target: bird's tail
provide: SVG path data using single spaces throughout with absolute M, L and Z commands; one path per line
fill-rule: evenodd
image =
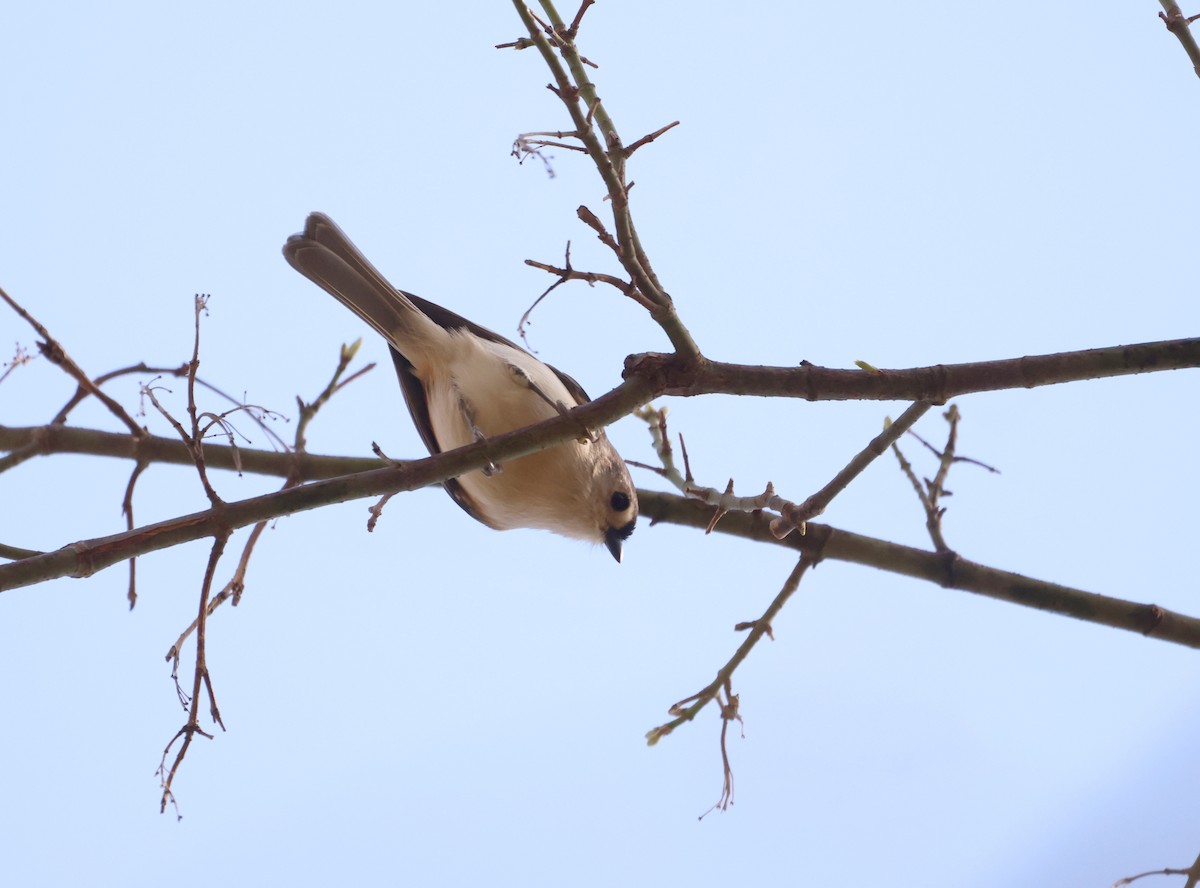
M 371 326 L 403 353 L 411 354 L 412 344 L 428 342 L 430 336 L 439 336 L 441 331 L 407 296 L 392 286 L 327 215 L 315 212 L 308 216 L 303 233 L 290 236 L 283 247 L 284 256 L 293 268 L 324 289 Z

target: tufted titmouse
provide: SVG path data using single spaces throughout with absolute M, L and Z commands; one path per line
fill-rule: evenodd
M 307 218 L 304 232 L 289 237 L 282 251 L 291 266 L 335 297 L 388 340 L 408 409 L 427 448 L 435 454 L 543 421 L 590 399 L 576 381 L 506 339 L 435 304 L 392 287 L 327 216 L 315 212 Z M 636 492 L 624 462 L 602 431 L 588 440 L 576 440 L 445 481 L 446 492 L 471 516 L 494 529 L 542 528 L 571 537 L 604 543 L 619 563 L 624 540 L 632 533 L 638 512 Z

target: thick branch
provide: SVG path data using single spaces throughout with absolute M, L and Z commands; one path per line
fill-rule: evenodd
M 642 382 L 629 381 L 601 398 L 545 422 L 432 457 L 314 483 L 232 503 L 219 503 L 211 509 L 106 537 L 77 542 L 63 548 L 0 567 L 0 592 L 64 576 L 84 577 L 134 556 L 219 534 L 263 520 L 354 499 L 417 489 L 477 469 L 490 462 L 500 462 L 541 450 L 578 436 L 582 428 L 600 428 L 627 414 L 651 396 Z
M 715 531 L 810 553 L 817 558 L 852 562 L 1009 602 L 1124 630 L 1194 648 L 1200 648 L 1200 619 L 1163 609 L 1156 605 L 1127 601 L 1035 579 L 969 561 L 952 553 L 940 554 L 868 537 L 822 524 L 809 523 L 806 535 L 793 534 L 779 541 L 769 530 L 770 516 L 762 513 L 729 513 Z M 652 522 L 662 521 L 702 529 L 708 525 L 711 508 L 674 494 L 638 490 L 640 513 Z
M 80 542 L 60 550 L 0 566 L 0 591 L 63 576 L 85 576 L 128 558 L 259 521 L 351 499 L 409 490 L 436 483 L 496 460 L 510 459 L 566 440 L 579 433 L 580 425 L 602 428 L 661 393 L 692 394 L 719 392 L 827 399 L 887 399 L 942 400 L 966 392 L 1033 386 L 1082 379 L 1200 366 L 1200 338 L 1007 360 L 896 371 L 835 370 L 806 366 L 795 368 L 752 367 L 703 361 L 683 367 L 666 356 L 643 355 L 631 359 L 636 369 L 623 385 L 595 401 L 539 425 L 433 457 L 320 482 L 243 501 L 104 538 Z M 833 549 L 826 548 L 822 555 L 883 567 L 950 586 L 1161 637 L 1178 643 L 1200 646 L 1200 622 L 1147 605 L 1135 605 L 1060 587 L 901 547 L 890 550 L 898 561 L 881 561 L 876 547 L 893 545 L 872 540 L 867 554 L 845 541 L 869 539 L 838 531 Z M 276 462 L 278 475 L 295 468 L 292 455 L 241 453 L 241 466 L 248 469 L 259 459 Z M 212 465 L 232 464 L 231 450 L 208 445 L 205 452 Z M 312 470 L 334 468 L 320 458 L 306 457 L 301 461 Z M 180 444 L 164 451 L 165 460 L 183 462 Z M 0 430 L 0 442 L 22 431 L 38 436 L 47 430 Z M 800 544 L 828 543 L 819 533 L 810 533 Z M 117 452 L 120 436 L 104 436 L 102 443 Z M 702 527 L 708 523 L 708 511 L 692 514 Z M 139 448 L 129 443 L 124 454 L 137 459 Z M 643 492 L 648 504 L 662 495 Z M 159 448 L 161 439 L 153 439 L 144 446 Z M 643 505 L 643 512 L 653 519 L 659 516 Z
M 9 427 L 0 425 L 0 452 L 34 445 L 38 454 L 70 453 L 125 458 L 151 463 L 193 465 L 192 458 L 186 446 L 177 438 L 154 436 L 139 439 L 128 434 L 58 425 L 27 427 Z M 294 471 L 301 481 L 319 480 L 378 468 L 386 463 L 375 457 L 345 457 L 231 447 L 226 444 L 205 443 L 205 461 L 209 467 L 262 475 L 286 477 Z
M 895 370 L 879 369 L 837 369 L 820 367 L 804 362 L 798 367 L 759 366 L 717 362 L 703 358 L 686 364 L 664 354 L 638 354 L 626 360 L 625 378 L 649 378 L 656 395 L 692 396 L 716 393 L 773 397 L 794 397 L 813 401 L 836 400 L 894 400 L 943 402 L 960 395 L 975 392 L 1023 388 L 1156 371 L 1200 367 L 1200 337 L 1000 360 Z
M 807 400 L 926 400 L 937 403 L 966 393 L 1038 386 L 1157 371 L 1200 367 L 1200 337 L 993 361 L 892 370 L 854 370 L 826 368 L 805 363 L 798 367 L 757 366 L 707 361 L 685 365 L 661 354 L 639 354 L 626 359 L 626 376 L 632 381 L 586 407 L 580 421 L 601 426 L 621 417 L 614 407 L 640 397 L 642 404 L 662 395 L 691 396 L 714 393 L 803 398 Z M 155 436 L 138 442 L 129 435 L 58 426 L 0 427 L 0 450 L 11 451 L 35 445 L 38 453 L 71 452 L 190 464 L 190 457 L 177 441 Z M 209 444 L 205 447 L 206 457 L 214 466 L 284 476 L 294 466 L 302 479 L 318 479 L 378 467 L 377 460 L 286 454 L 240 448 L 236 464 L 231 449 Z M 642 393 L 631 398 L 630 384 Z M 595 409 L 603 401 L 609 408 Z
M 1166 13 L 1160 12 L 1159 16 L 1164 22 L 1168 30 L 1172 32 L 1177 37 L 1192 63 L 1195 73 L 1200 77 L 1200 49 L 1190 29 L 1192 22 L 1196 20 L 1198 16 L 1189 17 L 1184 15 L 1174 0 L 1159 0 Z

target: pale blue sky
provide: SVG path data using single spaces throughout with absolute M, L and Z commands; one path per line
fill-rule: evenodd
M 209 660 L 228 732 L 194 747 L 176 784 L 184 820 L 157 814 L 159 754 L 183 719 L 162 656 L 193 615 L 206 544 L 143 558 L 137 610 L 126 612 L 124 568 L 0 595 L 0 845 L 6 884 L 227 884 L 1104 886 L 1131 872 L 1189 863 L 1200 849 L 1195 815 L 1200 689 L 1194 652 L 844 564 L 821 564 L 737 676 L 747 739 L 731 742 L 738 803 L 697 823 L 721 790 L 715 712 L 648 750 L 642 738 L 673 702 L 703 687 L 740 641 L 730 627 L 762 612 L 792 567 L 789 554 L 670 527 L 639 527 L 620 567 L 602 550 L 537 532 L 495 533 L 470 521 L 442 492 L 397 497 L 371 535 L 364 501 L 281 520 L 262 538 L 243 604 L 212 619 Z M 644 245 L 704 352 L 727 361 L 904 367 L 1193 336 L 1200 83 L 1149 1 L 1069 15 L 1029 2 L 952 9 L 943 5 L 602 3 L 589 11 L 581 41 L 609 110 L 627 141 L 678 118 L 683 124 L 632 161 L 634 209 Z M 558 261 L 569 238 L 577 268 L 615 269 L 574 208 L 604 211 L 600 179 L 575 155 L 553 151 L 556 179 L 508 157 L 516 133 L 568 127 L 539 56 L 491 48 L 521 34 L 511 4 L 291 3 L 173 7 L 147 3 L 14 6 L 0 31 L 7 161 L 0 170 L 0 281 L 94 374 L 135 362 L 176 365 L 189 355 L 193 292 L 213 294 L 202 332 L 202 375 L 219 386 L 287 414 L 324 385 L 341 344 L 368 333 L 354 317 L 287 267 L 278 250 L 314 208 L 330 213 L 395 283 L 508 335 L 548 280 L 522 260 Z M 954 471 L 946 538 L 969 559 L 1107 594 L 1197 613 L 1194 371 L 963 398 L 960 450 L 1003 471 Z M 756 493 L 766 480 L 797 501 L 821 485 L 902 406 L 720 398 L 668 401 L 701 480 Z M 118 530 L 126 464 L 56 456 L 0 476 L 0 541 L 44 549 Z M 637 307 L 603 288 L 563 288 L 536 312 L 531 343 L 595 394 L 616 384 L 625 354 L 666 348 L 665 338 Z M 367 337 L 361 354 L 382 366 L 330 403 L 309 432 L 314 453 L 419 455 L 381 340 Z M 827 513 L 830 524 L 927 547 L 922 513 L 891 458 L 879 460 Z M 59 371 L 38 361 L 0 385 L 0 424 L 45 422 L 72 391 Z M 153 467 L 138 486 L 137 517 L 144 523 L 204 507 L 203 493 L 189 470 Z M 646 429 L 628 418 L 610 432 L 626 458 L 651 460 Z M 217 475 L 222 495 L 235 500 L 274 488 L 275 481 Z M 11 314 L 0 311 L 0 347 L 34 338 Z M 945 424 L 932 412 L 917 430 L 939 441 Z M 138 380 L 111 389 L 134 408 Z M 116 427 L 90 405 L 78 422 Z

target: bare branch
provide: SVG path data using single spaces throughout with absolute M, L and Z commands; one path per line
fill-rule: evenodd
M 423 459 L 243 501 L 223 516 L 235 527 L 360 496 L 379 496 L 436 483 L 491 462 L 503 461 L 576 437 L 580 426 L 597 430 L 664 393 L 693 394 L 714 390 L 746 395 L 762 388 L 762 393 L 811 399 L 896 398 L 908 392 L 930 401 L 940 401 L 949 393 L 1039 385 L 1200 365 L 1200 338 L 1011 360 L 872 373 L 801 366 L 797 369 L 750 367 L 705 361 L 683 366 L 666 356 L 640 356 L 623 385 L 596 400 L 538 425 Z M 212 534 L 219 524 L 212 512 L 183 517 L 130 532 L 76 544 L 0 568 L 0 591 L 60 576 L 84 576 L 129 557 Z M 17 430 L 29 446 L 43 435 L 43 430 Z M 0 441 L 14 438 L 0 426 Z M 276 463 L 292 471 L 286 457 Z M 260 454 L 257 459 L 270 466 L 271 460 Z M 125 450 L 137 452 L 124 441 Z
M 306 451 L 305 432 L 319 411 L 337 392 L 375 366 L 371 363 L 342 380 L 342 376 L 359 349 L 361 339 L 350 345 L 341 348 L 337 364 L 329 382 L 313 401 L 308 403 L 299 398 L 300 417 L 297 423 L 294 456 L 300 456 Z M 254 525 L 243 548 L 238 564 L 231 578 L 217 595 L 212 597 L 206 614 L 210 616 L 228 599 L 235 608 L 240 602 L 246 586 L 245 579 L 251 556 L 268 523 L 265 518 Z M 179 636 L 166 655 L 166 659 L 177 663 L 183 645 L 189 636 L 199 627 L 200 620 L 198 616 Z M 300 464 L 294 458 L 291 462 L 292 470 L 288 474 L 281 489 L 288 489 L 301 483 L 303 479 L 297 468 Z
M 133 508 L 133 493 L 137 481 L 149 463 L 143 459 L 139 459 L 135 464 L 128 481 L 122 504 L 122 513 L 126 519 L 126 530 L 131 531 L 135 526 Z M 129 558 L 129 584 L 127 594 L 130 610 L 134 608 L 137 599 L 136 584 L 136 558 Z
M 48 330 L 0 287 L 0 297 L 21 317 L 34 328 L 44 341 L 38 345 L 44 357 L 64 370 L 83 388 L 96 397 L 108 408 L 110 412 L 129 428 L 130 432 L 135 435 L 145 434 L 145 430 L 138 425 L 119 403 L 100 390 L 97 386 L 69 356 L 60 344 L 49 334 Z
M 597 0 L 582 0 L 581 4 L 572 22 L 566 32 L 566 38 L 573 40 L 577 33 L 581 24 L 584 15 L 590 6 L 594 4 Z
M 811 553 L 820 560 L 837 560 L 868 566 L 942 586 L 1142 635 L 1149 638 L 1200 649 L 1200 619 L 1151 604 L 1102 595 L 979 564 L 954 553 L 944 554 L 910 547 L 810 521 L 805 535 L 793 534 L 782 540 L 774 538 L 764 517 L 751 513 L 732 513 L 723 519 L 716 532 Z M 708 525 L 710 510 L 685 497 L 638 488 L 640 514 L 653 523 L 664 522 L 700 529 Z
M 803 534 L 806 521 L 823 513 L 835 496 L 845 489 L 858 475 L 929 409 L 928 402 L 919 402 L 908 408 L 898 421 L 890 424 L 860 452 L 827 484 L 799 505 L 777 495 L 771 482 L 767 482 L 765 490 L 757 496 L 739 498 L 734 491 L 734 481 L 730 479 L 724 491 L 695 484 L 688 464 L 686 478 L 680 476 L 674 465 L 666 432 L 665 412 L 648 407 L 641 409 L 634 414 L 650 424 L 656 450 L 664 464 L 663 475 L 688 497 L 716 508 L 705 531 L 710 534 L 722 517 L 732 511 L 749 512 L 771 509 L 779 514 L 771 520 L 771 529 L 777 538 L 783 538 L 797 528 Z
M 606 229 L 601 221 L 588 207 L 581 205 L 577 210 L 577 216 L 586 224 L 597 232 L 598 239 L 612 250 L 619 257 L 621 253 L 621 248 L 613 237 Z
M 898 419 L 877 436 L 822 488 L 797 506 L 782 504 L 776 507 L 780 512 L 780 518 L 772 522 L 771 529 L 776 536 L 781 538 L 796 528 L 803 528 L 805 522 L 821 514 L 836 495 L 842 491 L 901 435 L 926 413 L 931 406 L 929 402 L 920 401 L 911 405 Z
M 216 566 L 222 556 L 229 533 L 217 535 L 213 541 L 202 585 L 197 630 L 197 646 L 195 670 L 188 719 L 164 749 L 163 758 L 159 768 L 162 791 L 159 812 L 164 812 L 168 803 L 175 804 L 173 781 L 196 734 L 212 739 L 212 735 L 199 728 L 198 709 L 202 687 L 208 694 L 210 703 L 210 715 L 215 723 L 225 730 L 220 717 L 205 659 L 206 645 L 205 631 L 209 593 Z M 175 742 L 181 737 L 183 742 L 169 771 L 165 767 L 166 758 Z
M 942 497 L 951 495 L 944 485 L 952 464 L 960 462 L 969 463 L 984 468 L 993 473 L 999 473 L 996 469 L 973 459 L 956 455 L 958 423 L 961 417 L 956 405 L 952 404 L 943 415 L 950 426 L 945 447 L 939 451 L 910 429 L 908 433 L 919 441 L 938 458 L 939 468 L 934 478 L 922 484 L 918 479 L 915 472 L 895 441 L 891 447 L 900 464 L 901 469 L 909 480 L 926 514 L 926 526 L 936 550 L 941 553 L 949 553 L 950 549 L 944 538 L 942 530 L 942 519 L 946 510 L 940 503 Z
M 18 343 L 15 348 L 13 356 L 10 360 L 0 364 L 0 368 L 4 372 L 0 372 L 0 383 L 3 383 L 8 376 L 19 367 L 29 363 L 33 359 L 22 345 Z
M 1200 19 L 1200 15 L 1184 16 L 1178 5 L 1172 0 L 1159 0 L 1166 12 L 1158 12 L 1159 16 L 1168 30 L 1176 36 L 1192 63 L 1197 76 L 1200 76 L 1200 49 L 1190 29 L 1192 23 Z
M 627 158 L 640 148 L 654 141 L 659 137 L 671 129 L 680 124 L 680 121 L 676 120 L 645 136 L 626 147 L 625 154 Z
M 589 156 L 604 182 L 612 209 L 617 242 L 621 245 L 618 258 L 637 288 L 654 307 L 651 315 L 667 334 L 681 359 L 686 362 L 699 356 L 699 349 L 674 309 L 671 299 L 658 281 L 636 234 L 628 204 L 629 185 L 625 181 L 626 153 L 616 129 L 586 71 L 587 60 L 580 55 L 575 45 L 575 31 L 565 25 L 552 4 L 546 0 L 540 4 L 550 20 L 550 25 L 541 20 L 520 0 L 514 0 L 514 5 L 533 42 L 537 46 L 555 81 L 551 88 L 562 101 Z M 567 67 L 561 63 L 555 50 L 560 54 Z
M 812 401 L 837 400 L 899 400 L 944 403 L 959 395 L 976 392 L 1036 387 L 1074 381 L 1200 367 L 1200 337 L 1007 359 L 916 368 L 868 371 L 819 367 L 803 360 L 798 367 L 775 367 L 717 362 L 703 358 L 686 363 L 671 355 L 644 353 L 626 359 L 625 378 L 655 379 L 655 395 L 691 396 L 718 393 L 772 397 L 794 397 Z
M 722 687 L 728 686 L 734 672 L 769 628 L 772 622 L 797 588 L 805 573 L 818 559 L 806 552 L 801 556 L 779 593 L 749 631 L 748 635 L 729 660 L 718 672 L 715 680 L 697 693 L 676 703 L 669 709 L 669 713 L 676 716 L 673 720 L 652 729 L 646 734 L 648 745 L 652 746 L 686 722 L 690 721 L 710 702 L 716 698 Z

